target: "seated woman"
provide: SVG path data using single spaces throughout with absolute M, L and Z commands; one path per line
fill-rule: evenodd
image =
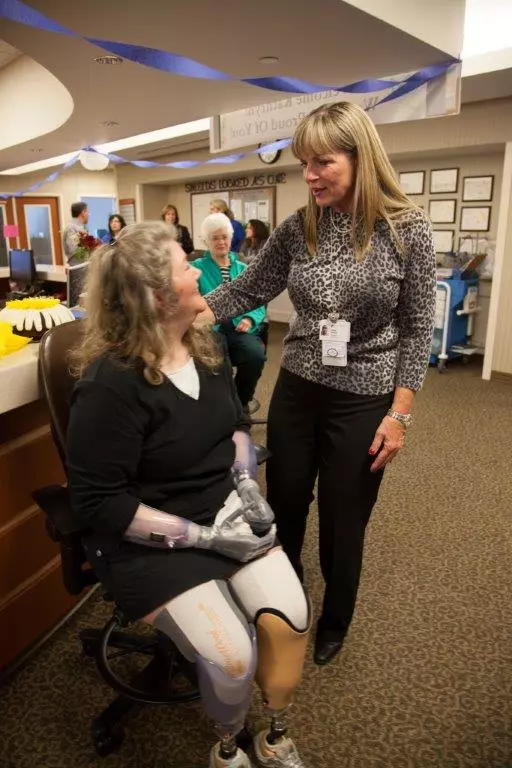
M 222 198 L 210 200 L 209 209 L 209 213 L 222 213 L 228 217 L 233 227 L 233 232 L 231 244 L 231 252 L 238 253 L 245 239 L 245 231 L 243 225 L 240 221 L 236 220 L 233 212 Z
M 121 231 L 127 226 L 125 220 L 123 216 L 119 214 L 110 214 L 108 221 L 108 233 L 102 238 L 102 242 L 111 244 L 115 242 Z
M 269 238 L 269 228 L 265 223 L 257 219 L 250 219 L 247 224 L 245 232 L 246 236 L 245 240 L 240 250 L 240 259 L 247 264 L 251 263 Z
M 265 350 L 258 334 L 266 313 L 265 306 L 215 326 L 216 330 L 224 334 L 231 363 L 236 368 L 235 385 L 243 409 L 247 411 L 249 403 L 252 399 L 265 362 Z M 191 263 L 200 270 L 199 289 L 202 295 L 206 295 L 223 283 L 233 280 L 246 269 L 246 265 L 238 259 L 237 254 L 230 251 L 233 228 L 230 219 L 222 213 L 213 213 L 206 217 L 201 226 L 201 235 L 208 249 L 204 255 Z
M 124 228 L 115 244 L 101 247 L 91 257 L 88 278 L 88 315 L 83 343 L 74 358 L 79 379 L 73 392 L 68 433 L 68 476 L 72 505 L 90 531 L 84 541 L 88 558 L 103 584 L 129 619 L 146 621 L 168 635 L 189 660 L 196 662 L 204 708 L 215 722 L 221 740 L 211 749 L 209 768 L 250 768 L 249 758 L 236 744 L 235 737 L 243 725 L 250 700 L 253 677 L 261 688 L 272 720 L 269 728 L 254 737 L 255 765 L 271 768 L 300 768 L 304 765 L 286 731 L 286 713 L 301 676 L 310 622 L 308 602 L 297 576 L 280 547 L 276 546 L 272 512 L 261 496 L 256 482 L 253 450 L 226 360 L 222 360 L 215 334 L 194 328 L 192 323 L 206 305 L 198 290 L 199 271 L 188 263 L 169 226 L 159 222 L 145 222 Z
M 187 255 L 194 251 L 194 245 L 189 231 L 187 227 L 179 222 L 179 215 L 176 206 L 169 204 L 163 208 L 161 215 L 162 221 L 175 227 L 176 233 L 176 239 Z

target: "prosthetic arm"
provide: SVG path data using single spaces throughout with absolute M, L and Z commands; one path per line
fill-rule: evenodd
M 250 525 L 252 532 L 258 536 L 264 537 L 270 529 L 274 520 L 274 515 L 266 500 L 262 497 L 258 483 L 255 479 L 257 471 L 257 464 L 255 450 L 250 435 L 242 431 L 236 431 L 232 437 L 236 447 L 235 461 L 232 468 L 233 478 L 237 492 L 243 504 L 243 516 L 246 522 Z
M 125 534 L 125 538 L 136 543 L 154 547 L 177 549 L 194 547 L 195 548 L 213 550 L 227 557 L 243 562 L 247 562 L 262 555 L 273 546 L 275 538 L 275 526 L 267 526 L 266 534 L 259 536 L 253 533 L 249 526 L 243 523 L 244 510 L 241 504 L 226 516 L 224 508 L 220 510 L 212 526 L 202 526 L 184 518 L 163 512 L 141 504 Z

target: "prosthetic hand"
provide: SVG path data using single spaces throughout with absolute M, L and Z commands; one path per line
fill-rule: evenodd
M 243 508 L 240 502 L 230 507 L 226 505 L 218 514 L 212 526 L 202 526 L 183 518 L 154 509 L 141 504 L 125 534 L 125 538 L 136 543 L 154 547 L 179 549 L 192 547 L 213 550 L 227 557 L 243 562 L 247 562 L 261 556 L 273 546 L 275 538 L 275 526 L 271 526 L 264 536 L 256 536 L 243 520 Z
M 233 436 L 236 448 L 235 460 L 232 470 L 235 486 L 243 505 L 243 514 L 244 518 L 251 528 L 252 532 L 258 536 L 265 536 L 269 531 L 274 520 L 274 515 L 272 510 L 261 494 L 259 486 L 255 479 L 257 471 L 257 465 L 254 447 L 249 434 L 238 430 Z

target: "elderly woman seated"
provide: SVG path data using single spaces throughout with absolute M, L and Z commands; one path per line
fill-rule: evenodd
M 286 713 L 302 672 L 310 620 L 308 601 L 290 562 L 276 542 L 272 512 L 260 494 L 255 474 L 253 449 L 227 361 L 219 353 L 219 337 L 192 325 L 206 305 L 197 288 L 200 271 L 190 265 L 167 225 L 159 222 L 135 224 L 122 230 L 115 244 L 102 246 L 91 257 L 88 278 L 88 315 L 83 343 L 74 360 L 79 378 L 73 394 L 68 435 L 68 479 L 73 506 L 90 532 L 84 542 L 89 559 L 100 580 L 129 619 L 147 622 L 169 636 L 189 660 L 196 662 L 204 707 L 215 722 L 220 740 L 211 750 L 209 768 L 250 768 L 251 762 L 234 739 L 245 721 L 254 677 L 262 690 L 270 716 L 270 727 L 254 737 L 254 765 L 270 768 L 303 768 L 303 763 L 286 731 Z
M 235 386 L 243 409 L 247 412 L 249 403 L 252 399 L 265 362 L 265 348 L 258 334 L 266 313 L 265 307 L 261 307 L 214 327 L 225 336 L 230 361 L 236 369 Z M 238 255 L 229 250 L 233 234 L 233 227 L 229 218 L 222 213 L 212 213 L 203 220 L 201 235 L 208 249 L 202 257 L 191 263 L 202 271 L 199 280 L 199 289 L 202 295 L 206 295 L 224 282 L 229 282 L 235 279 L 246 269 L 246 264 L 239 260 Z

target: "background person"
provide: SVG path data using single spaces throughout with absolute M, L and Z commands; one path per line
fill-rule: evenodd
M 259 307 L 218 325 L 217 330 L 224 335 L 231 363 L 236 368 L 235 383 L 238 396 L 244 410 L 248 412 L 248 406 L 253 397 L 257 384 L 262 372 L 266 356 L 264 346 L 258 335 L 266 313 L 265 307 Z M 202 257 L 191 263 L 201 271 L 199 282 L 199 290 L 203 296 L 209 293 L 223 283 L 235 280 L 247 268 L 229 248 L 233 232 L 232 223 L 227 216 L 221 213 L 214 213 L 206 217 L 201 226 L 201 235 L 208 249 Z
M 123 216 L 119 214 L 110 214 L 108 221 L 108 233 L 104 237 L 102 241 L 104 243 L 108 243 L 112 244 L 115 243 L 122 229 L 126 227 L 126 222 Z
M 178 211 L 175 205 L 169 204 L 164 207 L 161 214 L 162 219 L 166 224 L 171 224 L 175 227 L 177 240 L 187 255 L 192 253 L 194 250 L 193 242 L 188 229 L 185 225 L 180 224 Z
M 235 282 L 224 284 L 207 298 L 217 322 L 267 303 L 287 288 L 295 310 L 289 332 L 285 338 L 282 365 L 269 409 L 267 481 L 268 499 L 276 515 L 279 539 L 302 579 L 301 553 L 309 508 L 317 477 L 321 570 L 326 585 L 315 645 L 315 662 L 324 665 L 340 651 L 353 614 L 361 570 L 365 529 L 378 494 L 384 468 L 402 448 L 416 390 L 421 388 L 430 355 L 435 299 L 435 258 L 431 225 L 427 216 L 403 194 L 373 123 L 362 108 L 346 101 L 318 108 L 303 119 L 295 132 L 292 149 L 302 165 L 309 192 L 308 206 L 292 215 L 276 228 L 257 258 Z M 320 331 L 325 326 L 337 334 L 339 357 L 332 362 L 332 338 L 322 339 Z
M 210 202 L 209 209 L 210 214 L 213 213 L 222 213 L 228 217 L 231 222 L 233 229 L 233 234 L 231 244 L 231 252 L 238 253 L 245 239 L 245 229 L 240 221 L 236 220 L 232 211 L 224 200 L 219 198 L 220 199 L 214 199 Z
M 240 250 L 240 258 L 244 263 L 249 264 L 257 255 L 268 239 L 269 235 L 269 228 L 265 223 L 257 219 L 250 219 L 246 226 L 245 233 L 246 236 Z
M 69 265 L 73 265 L 81 261 L 77 259 L 72 259 L 79 246 L 79 232 L 87 232 L 86 226 L 89 219 L 88 205 L 83 202 L 76 202 L 71 205 L 71 211 L 72 221 L 66 225 L 62 233 L 64 254 Z

